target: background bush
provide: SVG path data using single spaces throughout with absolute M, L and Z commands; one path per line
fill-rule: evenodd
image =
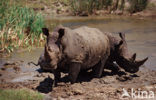
M 138 12 L 143 10 L 147 7 L 148 1 L 149 0 L 129 0 L 130 4 L 131 5 L 129 10 L 131 14 L 132 13 Z
M 130 5 L 130 7 L 128 11 L 131 13 L 133 13 L 138 12 L 143 10 L 147 7 L 148 1 L 149 0 L 70 0 L 71 9 L 75 15 L 87 15 L 92 14 L 95 12 L 93 11 L 100 10 L 110 10 L 109 12 L 118 10 L 122 10 L 123 11 L 125 7 L 125 3 L 128 2 Z M 111 9 L 108 9 L 109 8 Z
M 71 9 L 75 15 L 79 15 L 83 14 L 81 15 L 85 14 L 88 15 L 86 14 L 91 14 L 95 11 L 93 10 L 99 10 L 105 8 L 107 9 L 109 5 L 110 7 L 112 3 L 112 0 L 70 0 Z

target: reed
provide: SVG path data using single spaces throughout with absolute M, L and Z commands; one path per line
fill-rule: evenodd
M 22 47 L 23 48 L 27 48 L 31 49 L 31 47 L 35 45 L 35 46 L 39 46 L 44 39 L 41 33 L 43 33 L 42 32 L 41 28 L 44 27 L 44 20 L 43 16 L 39 13 L 35 13 L 32 9 L 24 7 L 14 5 L 10 0 L 1 0 L 0 5 L 0 42 L 0 52 L 4 52 L 9 54 L 10 53 L 16 48 Z

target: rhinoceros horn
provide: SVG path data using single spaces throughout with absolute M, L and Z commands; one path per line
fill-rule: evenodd
M 126 71 L 132 73 L 134 73 L 138 71 L 140 66 L 144 64 L 145 62 L 146 60 L 147 62 L 148 57 L 142 60 L 134 60 L 134 58 L 129 59 L 125 57 L 122 56 L 121 55 L 117 61 L 117 64 L 121 67 Z M 135 56 L 134 54 L 133 58 Z
M 145 63 L 148 59 L 148 57 L 144 58 L 146 59 L 134 61 L 134 64 L 137 66 L 135 67 L 139 67 Z
M 147 61 L 148 57 L 142 60 L 136 60 L 136 53 L 134 53 L 131 57 L 128 51 L 127 44 L 125 38 L 125 34 L 123 33 L 119 33 L 119 37 L 120 35 L 121 39 L 123 42 L 120 46 L 119 44 L 120 48 L 119 46 L 119 51 L 120 55 L 119 53 L 119 59 L 116 60 L 118 61 L 116 61 L 118 65 L 124 69 L 126 71 L 132 73 L 134 73 L 138 71 L 140 66 L 142 65 Z

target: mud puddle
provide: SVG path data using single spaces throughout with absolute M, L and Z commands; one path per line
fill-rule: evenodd
M 156 71 L 145 68 L 135 74 L 124 73 L 122 70 L 120 73 L 116 74 L 111 73 L 111 71 L 107 70 L 104 71 L 102 77 L 100 78 L 93 78 L 92 76 L 92 72 L 81 72 L 78 78 L 78 81 L 74 84 L 70 84 L 68 80 L 67 74 L 61 73 L 61 79 L 57 87 L 52 87 L 53 81 L 54 78 L 52 73 L 47 72 L 43 72 L 38 68 L 40 67 L 33 68 L 34 70 L 26 72 L 21 72 L 23 71 L 19 70 L 16 73 L 16 69 L 11 69 L 15 71 L 8 72 L 11 67 L 14 68 L 14 66 L 10 66 L 4 70 L 0 70 L 1 75 L 0 78 L 0 88 L 5 89 L 10 89 L 27 88 L 31 89 L 35 91 L 38 91 L 44 95 L 45 95 L 45 100 L 61 99 L 70 100 L 118 100 L 122 98 L 130 100 L 134 99 L 131 94 L 132 89 L 136 91 L 135 95 L 137 95 L 136 97 L 137 99 L 138 94 L 141 95 L 139 91 L 147 91 L 147 96 L 152 95 L 148 93 L 152 93 L 149 91 L 152 91 L 154 97 L 151 98 L 156 98 Z M 127 91 L 130 95 L 130 96 L 131 97 L 127 96 L 122 97 L 123 91 L 123 89 Z M 26 67 L 30 68 L 34 67 L 31 65 Z M 147 99 L 145 93 L 143 97 L 143 98 Z

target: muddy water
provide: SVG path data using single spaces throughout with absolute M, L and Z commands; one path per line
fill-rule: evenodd
M 156 70 L 156 20 L 150 19 L 123 18 L 117 17 L 95 18 L 89 17 L 91 18 L 70 17 L 66 18 L 59 18 L 51 20 L 47 20 L 47 25 L 48 27 L 52 27 L 53 23 L 62 24 L 65 26 L 69 27 L 74 28 L 85 25 L 87 26 L 99 28 L 101 31 L 106 32 L 111 32 L 115 34 L 117 37 L 118 33 L 117 35 L 118 32 L 123 32 L 126 34 L 126 38 L 128 43 L 129 50 L 131 53 L 135 53 L 135 51 L 138 55 L 137 58 L 140 59 L 145 57 L 149 57 L 149 59 L 145 64 L 145 66 L 151 69 Z M 38 62 L 37 61 L 40 55 L 43 50 L 43 48 L 37 48 L 37 49 L 30 52 L 26 51 L 27 52 L 16 53 L 16 52 L 10 57 L 12 58 L 4 59 L 0 59 L 0 66 L 8 60 L 14 60 L 14 61 L 18 60 L 22 60 L 26 63 L 30 61 Z

